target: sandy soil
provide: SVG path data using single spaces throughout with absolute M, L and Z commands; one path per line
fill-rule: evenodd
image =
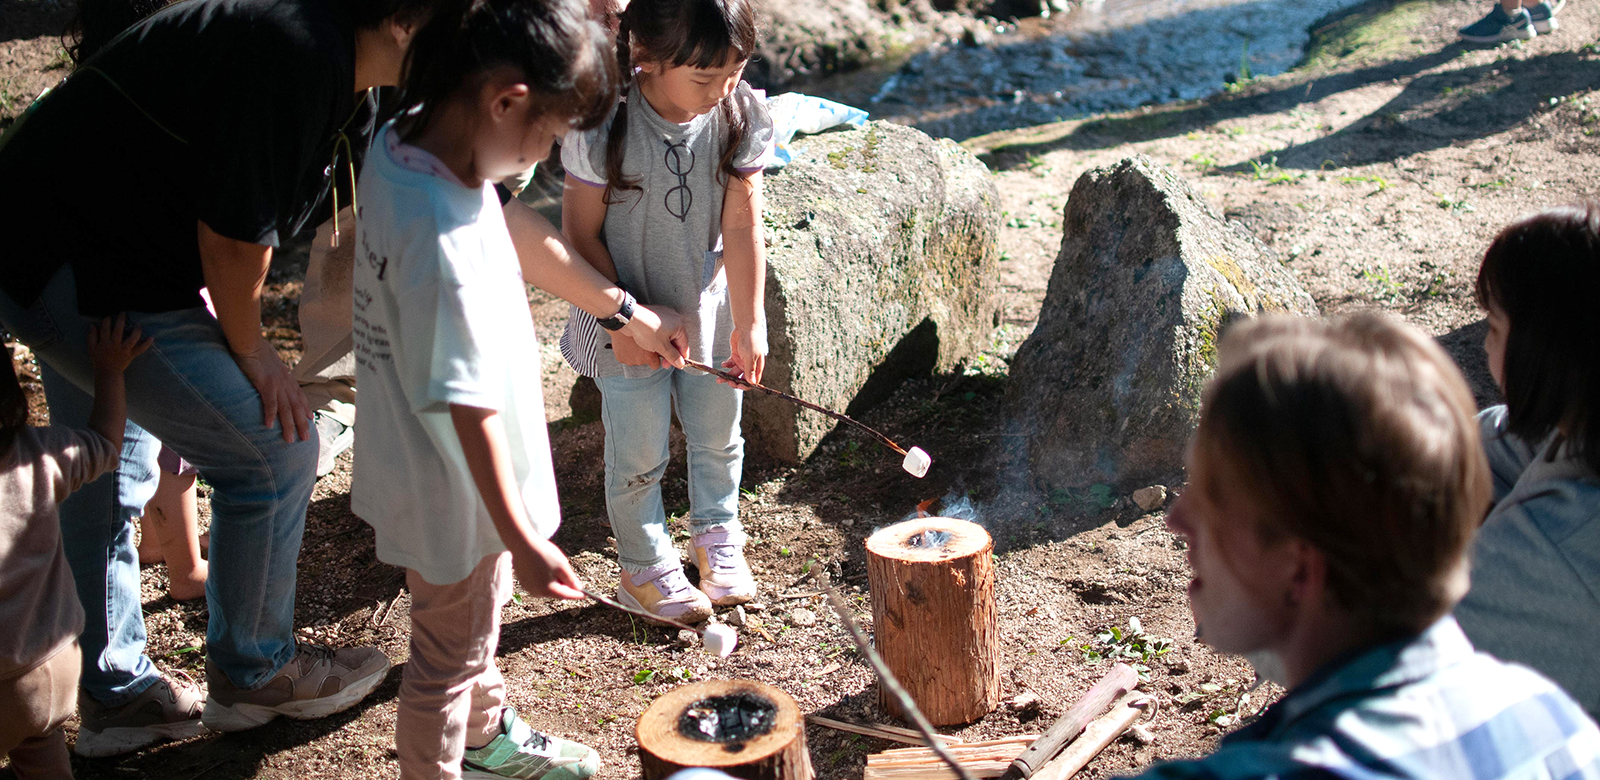
M 535 727 L 584 741 L 602 752 L 604 779 L 638 776 L 631 728 L 655 696 L 684 680 L 737 677 L 763 680 L 790 692 L 804 711 L 883 722 L 870 673 L 803 576 L 811 560 L 830 569 L 866 618 L 863 537 L 904 516 L 921 500 L 970 498 L 997 542 L 1004 698 L 1032 690 L 1045 702 L 1039 711 L 1000 710 L 954 734 L 971 738 L 1040 732 L 1106 670 L 1100 632 L 1138 617 L 1150 636 L 1171 639 L 1171 652 L 1150 661 L 1147 687 L 1160 702 L 1151 745 L 1119 741 L 1085 771 L 1092 779 L 1127 772 L 1161 758 L 1199 754 L 1276 693 L 1268 688 L 1244 696 L 1253 676 L 1241 661 L 1218 657 L 1192 641 L 1182 546 L 1155 515 L 1143 515 L 1124 498 L 1109 513 L 1000 491 L 1003 479 L 988 468 L 1007 359 L 1034 324 L 1059 241 L 1063 200 L 1082 171 L 1140 152 L 1178 169 L 1229 216 L 1245 223 L 1298 275 L 1327 313 L 1374 307 L 1397 312 L 1438 336 L 1468 371 L 1483 402 L 1493 398 L 1481 357 L 1482 318 L 1470 298 L 1477 258 L 1496 229 L 1520 213 L 1592 193 L 1600 105 L 1590 106 L 1600 64 L 1593 49 L 1600 9 L 1575 3 L 1561 16 L 1563 30 L 1525 45 L 1462 50 L 1452 31 L 1483 11 L 1478 4 L 1409 0 L 1372 6 L 1318 31 L 1308 63 L 1283 76 L 1254 81 L 1216 98 L 982 137 L 968 142 L 995 170 L 1005 202 L 1005 318 L 990 353 L 961 372 L 911 381 L 864 420 L 933 453 L 937 466 L 927 481 L 913 481 L 869 441 L 841 431 L 804 465 L 750 463 L 741 504 L 751 535 L 765 635 L 746 629 L 740 650 L 724 661 L 673 645 L 673 634 L 595 605 L 528 601 L 507 606 L 500 655 L 512 702 Z M 349 455 L 319 484 L 307 521 L 296 610 L 304 637 L 339 644 L 372 643 L 386 650 L 398 665 L 376 693 L 350 712 L 314 723 L 280 721 L 245 734 L 203 737 L 112 760 L 75 762 L 79 778 L 392 777 L 395 697 L 407 642 L 407 599 L 400 572 L 373 559 L 372 532 L 348 510 Z M 566 415 L 571 373 L 552 365 L 546 379 L 566 524 L 556 538 L 590 584 L 613 588 L 617 576 L 600 494 L 601 426 Z M 164 566 L 144 571 L 150 655 L 162 666 L 201 677 L 205 608 L 164 598 Z M 6 1 L 0 82 L 26 94 L 55 79 L 49 27 L 11 9 L 40 7 L 44 0 Z M 811 726 L 806 735 L 821 778 L 859 778 L 867 754 L 893 745 Z M 291 267 L 275 277 L 268 314 L 281 348 L 293 355 L 296 285 Z M 688 506 L 680 456 L 665 480 L 667 506 L 677 516 Z M 534 308 L 541 332 L 551 339 L 565 307 L 541 297 Z M 821 619 L 797 626 L 793 610 L 803 606 Z

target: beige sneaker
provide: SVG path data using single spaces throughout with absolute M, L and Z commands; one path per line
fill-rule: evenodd
M 209 693 L 201 719 L 207 728 L 224 732 L 242 731 L 262 725 L 281 715 L 300 720 L 322 718 L 344 710 L 358 703 L 382 681 L 391 665 L 389 659 L 376 648 L 360 647 L 338 649 L 301 642 L 295 657 L 263 685 L 251 691 L 237 687 L 208 662 L 207 671 Z
M 74 749 L 78 755 L 93 758 L 108 757 L 137 750 L 158 741 L 184 739 L 202 734 L 205 730 L 200 719 L 205 696 L 193 683 L 162 675 L 158 680 L 130 702 L 119 707 L 109 707 L 98 702 L 80 689 L 78 699 L 81 723 Z
M 618 593 L 618 600 L 628 606 L 644 610 L 656 615 L 687 623 L 698 623 L 710 617 L 713 611 L 711 602 L 706 595 L 692 586 L 685 575 L 681 564 L 661 564 L 638 574 L 630 574 L 624 570 Z
M 755 597 L 756 583 L 743 553 L 746 536 L 742 531 L 730 531 L 725 525 L 717 524 L 693 536 L 690 547 L 692 555 L 699 572 L 699 588 L 715 606 L 731 606 L 744 603 Z

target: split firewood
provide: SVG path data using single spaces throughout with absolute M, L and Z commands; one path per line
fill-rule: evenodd
M 1031 775 L 1032 780 L 1069 780 L 1090 761 L 1142 717 L 1152 714 L 1155 708 L 1155 700 L 1147 695 L 1135 691 L 1124 695 L 1107 713 L 1088 725 L 1080 736 L 1057 756 Z
M 956 773 L 927 747 L 894 749 L 868 756 L 864 780 L 954 780 Z M 1016 737 L 946 746 L 947 751 L 975 778 L 992 778 L 1000 776 L 1006 769 L 1012 759 L 1036 739 L 1038 735 L 1022 735 Z

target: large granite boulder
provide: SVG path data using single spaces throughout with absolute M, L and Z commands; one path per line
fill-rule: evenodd
M 1008 422 L 1037 486 L 1052 490 L 1108 485 L 1121 492 L 1174 479 L 1182 472 L 1185 445 L 1197 422 L 1202 387 L 1215 368 L 1218 333 L 1232 318 L 1269 310 L 1315 316 L 1318 310 L 1308 293 L 1262 244 L 1236 225 L 1228 223 L 1181 178 L 1142 155 L 1090 171 L 1079 177 L 1064 208 L 1064 236 L 1037 327 L 1014 358 L 1007 394 Z
M 887 396 L 905 377 L 953 367 L 976 353 L 994 329 L 997 304 L 999 205 L 997 189 L 986 167 L 958 144 L 891 123 L 872 122 L 862 129 L 826 133 L 796 140 L 792 164 L 766 177 L 765 229 L 768 267 L 766 298 L 770 351 L 764 383 L 833 409 L 859 411 Z M 806 458 L 836 421 L 775 398 L 754 392 L 746 393 L 744 427 L 751 448 L 782 460 Z

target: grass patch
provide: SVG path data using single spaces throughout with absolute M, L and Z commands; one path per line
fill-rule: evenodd
M 1348 60 L 1367 61 L 1390 59 L 1412 46 L 1414 31 L 1420 28 L 1424 16 L 1433 4 L 1430 0 L 1373 0 L 1348 10 L 1326 17 L 1313 27 L 1304 57 L 1296 69 L 1328 69 Z

